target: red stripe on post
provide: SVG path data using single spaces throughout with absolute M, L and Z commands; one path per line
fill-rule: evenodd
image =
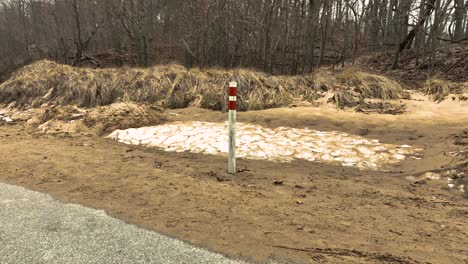
M 236 110 L 237 106 L 236 101 L 229 101 L 229 110 Z
M 229 87 L 229 96 L 237 96 L 237 87 Z

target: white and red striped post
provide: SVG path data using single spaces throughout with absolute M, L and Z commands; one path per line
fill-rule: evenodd
M 229 113 L 229 137 L 228 142 L 229 140 L 228 172 L 231 174 L 236 174 L 236 125 L 237 93 L 237 82 L 229 82 L 229 101 L 228 105 Z

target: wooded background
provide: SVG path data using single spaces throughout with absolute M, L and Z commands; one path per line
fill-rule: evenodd
M 176 62 L 191 67 L 251 67 L 271 73 L 292 74 L 307 72 L 326 64 L 340 65 L 353 62 L 358 55 L 373 51 L 394 50 L 393 67 L 398 68 L 398 56 L 404 49 L 411 49 L 428 55 L 423 59 L 430 59 L 431 52 L 441 45 L 454 42 L 459 42 L 468 36 L 467 0 L 287 0 L 0 0 L 0 72 L 5 72 L 37 59 L 45 58 L 73 65 L 88 65 L 99 67 L 128 65 L 133 66 L 147 66 L 161 63 Z

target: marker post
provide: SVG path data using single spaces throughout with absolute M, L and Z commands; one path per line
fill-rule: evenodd
M 228 173 L 235 175 L 237 171 L 236 170 L 236 124 L 237 92 L 237 82 L 229 82 L 229 101 L 228 105 L 229 113 L 229 136 L 228 140 L 229 142 L 228 165 Z

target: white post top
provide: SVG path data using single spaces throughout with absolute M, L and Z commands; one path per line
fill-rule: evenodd
M 229 87 L 236 87 L 237 89 L 237 82 L 230 82 L 229 85 Z

